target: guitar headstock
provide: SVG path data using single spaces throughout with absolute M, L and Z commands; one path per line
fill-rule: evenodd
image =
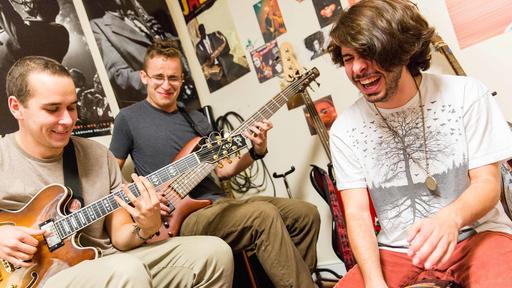
M 201 162 L 205 162 L 213 164 L 220 162 L 221 160 L 228 159 L 233 155 L 238 156 L 241 150 L 247 147 L 247 143 L 245 138 L 241 134 L 229 135 L 223 138 L 219 133 L 215 132 L 206 137 L 203 138 L 204 144 L 201 145 L 199 150 L 195 152 L 197 156 Z
M 299 76 L 303 73 L 304 69 L 299 64 L 292 45 L 288 42 L 280 43 L 280 50 L 281 58 L 283 69 L 283 77 L 284 81 L 281 82 L 281 87 L 284 88 L 288 83 L 293 81 Z M 298 93 L 290 98 L 287 103 L 287 108 L 290 110 L 297 107 L 304 105 L 304 101 L 302 96 Z

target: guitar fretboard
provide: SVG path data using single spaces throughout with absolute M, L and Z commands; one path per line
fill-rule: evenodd
M 69 215 L 59 219 L 54 222 L 55 230 L 62 240 L 103 217 L 104 217 L 120 207 L 120 206 L 115 200 L 114 195 L 118 196 L 122 200 L 127 203 L 131 202 L 122 189 L 118 190 L 96 201 Z M 171 181 L 180 175 L 194 168 L 200 164 L 202 159 L 209 159 L 211 151 L 207 150 L 199 150 L 146 176 L 146 177 L 156 188 Z M 140 197 L 140 193 L 134 182 L 128 185 L 129 191 L 136 197 Z

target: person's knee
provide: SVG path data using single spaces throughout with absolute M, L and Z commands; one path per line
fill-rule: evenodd
M 319 230 L 321 220 L 319 212 L 316 206 L 312 204 L 307 202 L 304 202 L 298 210 L 302 212 L 302 218 L 310 224 L 309 226 L 314 228 L 318 228 Z
M 215 263 L 215 265 L 223 268 L 229 270 L 233 270 L 233 256 L 231 247 L 223 240 L 217 237 L 210 236 L 207 240 L 205 247 L 209 247 L 206 251 L 204 256 L 207 260 L 207 262 L 211 263 Z
M 137 287 L 146 287 L 145 283 L 151 285 L 151 279 L 150 274 L 145 264 L 136 257 L 131 255 L 124 254 L 116 256 L 118 261 L 119 265 L 112 265 L 110 269 L 111 278 L 118 279 L 113 282 L 122 283 L 131 283 L 141 285 Z

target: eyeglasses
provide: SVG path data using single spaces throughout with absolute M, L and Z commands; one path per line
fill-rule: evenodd
M 173 75 L 169 76 L 162 75 L 158 74 L 158 75 L 151 76 L 145 71 L 144 71 L 147 76 L 153 81 L 153 83 L 159 86 L 163 84 L 166 80 L 170 83 L 169 84 L 175 85 L 179 85 L 184 81 L 182 77 Z

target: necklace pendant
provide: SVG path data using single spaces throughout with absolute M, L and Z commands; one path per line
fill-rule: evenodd
M 427 176 L 424 183 L 429 191 L 434 192 L 437 190 L 438 186 L 437 182 L 433 176 L 429 175 L 427 175 Z

